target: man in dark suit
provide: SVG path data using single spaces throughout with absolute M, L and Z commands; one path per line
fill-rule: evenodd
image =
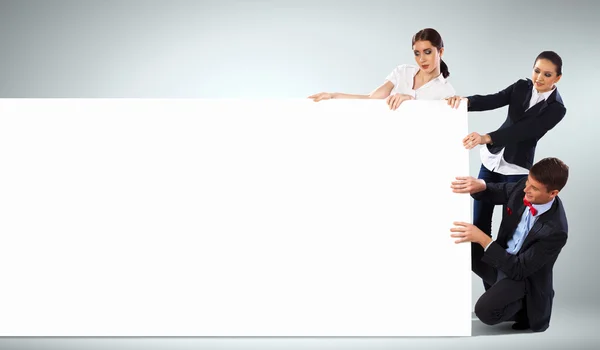
M 532 166 L 527 177 L 517 182 L 490 183 L 471 177 L 457 177 L 451 187 L 455 193 L 469 193 L 475 199 L 506 206 L 496 241 L 472 224 L 456 221 L 450 237 L 457 238 L 456 243 L 472 242 L 472 270 L 485 281 L 486 291 L 475 304 L 475 313 L 482 322 L 491 325 L 506 321 L 515 321 L 514 329 L 530 329 L 535 332 L 544 332 L 549 326 L 554 295 L 553 284 L 553 267 L 560 252 L 566 243 L 568 227 L 565 211 L 558 194 L 567 183 L 569 167 L 560 160 L 555 158 L 544 158 Z

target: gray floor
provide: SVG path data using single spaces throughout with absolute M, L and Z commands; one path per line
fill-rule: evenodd
M 0 349 L 33 349 L 37 350 L 52 349 L 63 350 L 78 349 L 167 349 L 171 350 L 184 349 L 265 349 L 367 349 L 371 350 L 382 349 L 476 349 L 480 350 L 499 349 L 509 350 L 529 348 L 550 349 L 600 349 L 600 305 L 564 305 L 555 307 L 550 327 L 545 333 L 515 332 L 510 327 L 510 323 L 490 327 L 483 324 L 475 318 L 473 322 L 472 337 L 397 338 L 0 338 Z

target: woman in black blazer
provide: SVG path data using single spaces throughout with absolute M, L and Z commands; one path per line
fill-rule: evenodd
M 478 145 L 484 145 L 481 150 L 482 163 L 478 178 L 490 183 L 505 182 L 516 182 L 526 177 L 534 161 L 535 149 L 538 141 L 561 121 L 567 112 L 556 85 L 562 75 L 562 58 L 553 51 L 543 51 L 535 60 L 531 79 L 521 79 L 498 93 L 486 95 L 474 95 L 463 98 L 456 96 L 447 99 L 449 105 L 457 109 L 462 99 L 468 103 L 468 111 L 483 111 L 496 109 L 508 105 L 508 114 L 504 123 L 495 131 L 482 135 L 476 132 L 467 135 L 463 140 L 464 148 L 471 149 Z M 473 224 L 490 236 L 494 205 L 485 202 L 474 200 L 474 209 Z

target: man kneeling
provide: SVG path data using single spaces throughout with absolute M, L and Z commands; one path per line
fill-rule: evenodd
M 474 199 L 504 206 L 502 221 L 495 241 L 474 225 L 462 222 L 455 222 L 451 237 L 458 238 L 455 243 L 472 242 L 472 270 L 483 280 L 486 291 L 475 304 L 475 314 L 485 324 L 492 325 L 507 321 L 517 321 L 512 327 L 519 330 L 530 329 L 535 332 L 544 332 L 549 326 L 554 295 L 553 284 L 553 267 L 560 252 L 566 243 L 568 228 L 566 214 L 558 194 L 567 183 L 569 167 L 557 158 L 545 158 L 533 165 L 527 178 L 515 183 L 488 183 L 472 177 L 457 177 L 451 186 L 454 193 L 469 193 Z

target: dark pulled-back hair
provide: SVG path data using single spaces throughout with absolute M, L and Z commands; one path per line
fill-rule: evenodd
M 562 60 L 561 58 L 556 52 L 552 51 L 544 51 L 539 54 L 534 62 L 534 66 L 537 61 L 541 59 L 545 59 L 548 60 L 553 63 L 556 67 L 556 72 L 558 76 L 562 76 Z
M 426 28 L 419 31 L 413 36 L 412 41 L 412 46 L 418 41 L 429 41 L 432 45 L 438 49 L 438 51 L 444 47 L 443 41 L 440 34 L 436 30 L 432 28 Z M 440 70 L 444 78 L 446 78 L 450 75 L 447 64 L 442 60 L 440 58 Z

